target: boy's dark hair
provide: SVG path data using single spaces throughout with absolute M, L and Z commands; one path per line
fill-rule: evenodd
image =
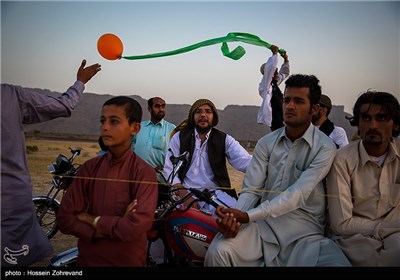
M 125 96 L 116 96 L 106 101 L 103 105 L 103 107 L 106 105 L 110 105 L 125 106 L 126 118 L 127 116 L 129 124 L 131 124 L 134 122 L 139 122 L 139 124 L 142 120 L 142 109 L 140 104 L 135 100 L 129 97 Z
M 108 146 L 105 145 L 101 136 L 100 136 L 98 140 L 98 143 L 101 149 L 101 151 L 108 151 L 109 147 L 108 149 Z
M 322 93 L 321 87 L 319 84 L 319 79 L 315 76 L 313 75 L 295 74 L 290 76 L 289 77 L 285 82 L 285 92 L 287 88 L 295 87 L 293 88 L 305 87 L 309 88 L 310 93 L 309 96 L 311 106 L 318 104 Z
M 388 114 L 388 120 L 393 119 L 394 125 L 400 125 L 400 107 L 399 102 L 396 97 L 389 93 L 385 92 L 375 91 L 371 91 L 369 90 L 359 96 L 354 106 L 353 111 L 353 117 L 348 118 L 351 125 L 354 126 L 359 126 L 360 112 L 361 106 L 365 104 L 370 104 L 381 105 L 382 113 Z M 400 130 L 394 127 L 392 134 L 392 136 L 396 137 L 400 134 Z

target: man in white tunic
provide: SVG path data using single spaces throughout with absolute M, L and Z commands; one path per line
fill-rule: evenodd
M 220 231 L 213 240 L 208 249 L 205 260 L 205 266 L 350 266 L 350 264 L 335 242 L 324 236 L 325 227 L 326 193 L 322 182 L 329 170 L 336 152 L 335 144 L 327 136 L 311 123 L 312 115 L 318 110 L 321 91 L 319 81 L 314 75 L 291 75 L 287 81 L 283 101 L 283 109 L 285 126 L 268 134 L 259 140 L 243 181 L 243 188 L 235 208 L 226 208 L 218 206 L 216 213 L 219 217 L 217 223 Z
M 290 75 L 290 68 L 288 56 L 286 52 L 280 55 L 285 59 L 278 72 L 277 64 L 278 66 L 278 53 L 279 47 L 273 44 L 271 47 L 272 56 L 268 58 L 267 62 L 261 65 L 260 70 L 261 74 L 263 75 L 258 87 L 259 94 L 263 100 L 258 112 L 257 119 L 257 124 L 265 124 L 270 127 L 272 131 L 273 131 L 283 126 L 282 105 L 282 94 L 278 86 Z
M 330 223 L 329 232 L 354 266 L 400 266 L 400 139 L 396 136 L 400 135 L 400 109 L 398 100 L 389 93 L 368 91 L 359 97 L 353 109 L 353 118 L 349 120 L 353 126 L 357 126 L 361 139 L 353 141 L 348 145 L 338 151 L 327 178 L 328 204 Z

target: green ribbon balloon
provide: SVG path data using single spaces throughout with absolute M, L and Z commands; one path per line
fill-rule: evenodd
M 211 39 L 204 41 L 178 49 L 170 51 L 165 52 L 134 56 L 121 56 L 121 58 L 132 60 L 144 59 L 175 55 L 191 51 L 198 48 L 212 45 L 222 43 L 221 50 L 224 56 L 228 57 L 234 60 L 240 59 L 246 52 L 244 48 L 240 46 L 236 47 L 233 51 L 229 51 L 228 42 L 236 42 L 238 41 L 254 45 L 261 46 L 271 49 L 271 44 L 267 42 L 262 40 L 257 36 L 247 33 L 228 33 L 227 36 Z M 287 52 L 283 49 L 279 49 L 278 52 L 282 55 Z

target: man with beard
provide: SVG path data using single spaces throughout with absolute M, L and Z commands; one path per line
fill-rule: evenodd
M 161 97 L 153 97 L 148 100 L 148 110 L 152 119 L 141 122 L 141 129 L 137 135 L 132 138 L 131 145 L 133 151 L 144 160 L 154 167 L 156 171 L 162 171 L 171 133 L 176 126 L 173 124 L 165 120 L 166 103 Z M 158 172 L 158 182 L 164 183 Z
M 342 127 L 335 126 L 334 124 L 328 117 L 332 108 L 331 99 L 326 95 L 322 94 L 319 103 L 320 107 L 316 114 L 313 116 L 312 120 L 313 124 L 317 126 L 322 131 L 331 138 L 334 143 L 335 143 L 337 148 L 341 148 L 349 143 L 346 132 Z
M 165 120 L 166 103 L 161 97 L 153 97 L 148 100 L 148 108 L 151 118 L 150 120 L 142 121 L 139 133 L 132 137 L 131 143 L 131 147 L 134 152 L 153 167 L 156 170 L 158 183 L 158 205 L 167 198 L 168 187 L 160 172 L 162 172 L 171 132 L 175 129 L 175 125 Z M 155 263 L 160 264 L 163 262 L 163 247 L 160 239 L 150 245 L 150 255 Z
M 391 93 L 367 91 L 358 98 L 353 109 L 353 116 L 350 120 L 350 124 L 357 127 L 361 139 L 353 141 L 338 151 L 327 179 L 329 222 L 328 232 L 341 248 L 351 262 L 353 266 L 400 266 L 400 139 L 396 136 L 400 135 L 400 109 L 398 100 Z
M 207 99 L 199 99 L 191 106 L 186 123 L 185 127 L 181 130 L 175 133 L 171 139 L 169 146 L 171 150 L 167 154 L 166 160 L 164 166 L 164 175 L 169 175 L 174 167 L 170 161 L 171 151 L 175 155 L 179 155 L 186 151 L 190 153 L 188 163 L 182 167 L 173 182 L 174 187 L 182 186 L 202 189 L 207 188 L 216 189 L 217 198 L 221 200 L 229 206 L 233 206 L 236 202 L 237 197 L 236 192 L 231 186 L 226 164 L 226 160 L 238 171 L 245 172 L 252 157 L 241 144 L 231 136 L 215 128 L 219 120 L 217 110 L 212 102 Z M 204 208 L 212 212 L 216 209 L 210 205 L 206 205 L 202 202 L 193 204 L 193 207 L 200 208 Z M 185 195 L 185 191 L 181 190 L 179 196 Z

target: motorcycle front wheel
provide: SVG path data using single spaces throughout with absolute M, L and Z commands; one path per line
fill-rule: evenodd
M 56 217 L 59 207 L 59 203 L 56 201 L 52 201 L 47 197 L 35 197 L 33 201 L 35 208 L 37 218 L 38 216 L 38 221 L 43 230 L 50 240 L 58 231 L 58 226 L 57 222 Z

